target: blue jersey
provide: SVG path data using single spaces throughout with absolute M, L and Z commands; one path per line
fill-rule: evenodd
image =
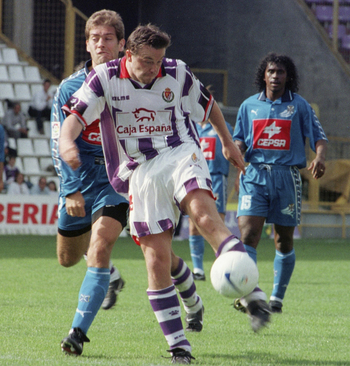
M 315 152 L 315 145 L 318 140 L 327 140 L 325 133 L 314 111 L 307 101 L 299 95 L 288 90 L 287 89 L 283 96 L 275 101 L 272 101 L 267 98 L 265 92 L 251 96 L 243 102 L 239 109 L 233 139 L 243 141 L 247 148 L 245 155 L 245 161 L 252 163 L 261 163 L 278 165 L 295 166 L 302 169 L 306 166 L 305 143 L 306 138 L 309 138 L 310 147 Z
M 64 197 L 68 195 L 82 190 L 84 185 L 81 178 L 84 177 L 84 162 L 88 165 L 94 164 L 95 160 L 101 158 L 100 162 L 104 164 L 99 125 L 99 118 L 86 128 L 76 140 L 82 162 L 82 166 L 76 170 L 72 170 L 59 156 L 58 141 L 61 127 L 66 117 L 62 109 L 63 106 L 71 96 L 75 92 L 81 87 L 89 72 L 88 68 L 91 64 L 90 60 L 85 66 L 85 68 L 78 71 L 62 81 L 58 88 L 54 98 L 51 113 L 51 139 L 52 157 L 56 171 L 61 180 L 60 191 Z M 99 177 L 100 184 L 103 181 L 108 182 L 107 174 Z
M 59 156 L 59 139 L 61 127 L 66 117 L 61 109 L 74 92 L 80 88 L 89 72 L 88 68 L 89 61 L 84 69 L 80 70 L 62 81 L 55 95 L 51 112 L 51 139 L 52 155 L 55 168 L 60 180 L 60 184 L 58 218 L 58 226 L 60 230 L 71 232 L 84 229 L 90 227 L 93 215 L 103 207 L 111 207 L 118 206 L 119 217 L 115 212 L 108 211 L 103 214 L 118 219 L 124 226 L 124 214 L 128 208 L 128 203 L 123 197 L 116 193 L 110 184 L 107 175 L 101 142 L 99 124 L 101 120 L 97 119 L 85 129 L 75 141 L 79 150 L 82 165 L 76 170 L 72 170 Z M 72 217 L 67 214 L 65 206 L 65 197 L 78 191 L 82 192 L 85 202 L 85 209 L 86 213 L 85 217 Z
M 212 125 L 208 121 L 203 127 L 199 124 L 196 125 L 200 140 L 201 149 L 207 162 L 209 170 L 211 175 L 216 174 L 220 174 L 228 176 L 230 163 L 222 154 L 222 145 L 220 139 Z M 233 129 L 231 125 L 226 122 L 226 124 L 232 136 L 233 133 Z

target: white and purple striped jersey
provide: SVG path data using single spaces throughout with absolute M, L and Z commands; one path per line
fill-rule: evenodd
M 287 89 L 283 96 L 275 101 L 272 101 L 267 98 L 265 92 L 251 96 L 243 102 L 239 109 L 233 139 L 243 141 L 247 147 L 245 155 L 245 161 L 252 163 L 260 163 L 290 166 L 296 166 L 303 169 L 306 165 L 305 144 L 306 138 L 309 138 L 310 147 L 315 152 L 315 145 L 318 140 L 327 140 L 325 133 L 314 111 L 308 102 L 299 95 L 288 90 Z
M 156 156 L 185 143 L 195 144 L 200 146 L 194 123 L 206 120 L 210 114 L 214 99 L 203 85 L 192 73 L 186 64 L 180 60 L 170 59 L 164 59 L 158 75 L 151 84 L 144 85 L 131 79 L 125 65 L 126 59 L 122 58 L 98 66 L 92 70 L 79 90 L 69 100 L 63 108 L 66 112 L 75 114 L 85 128 L 93 121 L 101 116 L 101 130 L 103 146 L 109 179 L 115 190 L 121 193 L 128 193 L 128 178 L 138 165 Z

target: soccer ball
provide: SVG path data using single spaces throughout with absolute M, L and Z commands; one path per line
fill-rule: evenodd
M 258 283 L 259 275 L 257 267 L 255 263 L 246 252 L 234 251 L 229 251 L 219 256 L 213 263 L 210 274 L 211 282 L 215 290 L 225 297 L 234 298 L 239 298 L 247 295 L 252 292 Z

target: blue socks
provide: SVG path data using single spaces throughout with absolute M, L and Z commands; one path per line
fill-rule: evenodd
M 193 263 L 194 273 L 199 273 L 203 274 L 204 273 L 203 262 L 204 250 L 205 246 L 203 237 L 199 235 L 190 235 L 189 238 L 189 243 L 191 255 L 192 263 Z
M 276 250 L 274 262 L 274 283 L 273 290 L 271 296 L 271 300 L 276 300 L 282 302 L 288 285 L 294 269 L 295 263 L 295 254 L 294 249 L 288 253 L 284 254 Z
M 72 324 L 72 328 L 79 327 L 86 335 L 90 326 L 100 308 L 108 290 L 110 276 L 110 272 L 109 268 L 100 268 L 88 267 L 84 280 L 80 289 L 78 307 Z
M 247 245 L 244 244 L 244 247 L 248 254 L 250 258 L 254 260 L 255 263 L 257 263 L 257 253 L 256 249 L 251 246 Z

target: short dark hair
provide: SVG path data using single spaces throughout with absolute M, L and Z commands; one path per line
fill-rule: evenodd
M 255 84 L 259 92 L 265 91 L 266 87 L 266 82 L 264 81 L 266 68 L 271 63 L 280 64 L 284 66 L 286 70 L 288 78 L 286 84 L 286 88 L 293 92 L 297 92 L 299 88 L 298 84 L 299 80 L 297 70 L 295 65 L 292 59 L 288 56 L 281 54 L 273 53 L 269 53 L 266 57 L 262 59 L 257 69 L 255 79 Z
M 132 32 L 127 41 L 126 45 L 126 49 L 130 50 L 131 52 L 136 54 L 141 47 L 147 45 L 145 46 L 150 46 L 156 49 L 168 48 L 171 43 L 171 37 L 166 33 L 162 31 L 156 26 L 151 24 L 145 25 L 140 25 Z

